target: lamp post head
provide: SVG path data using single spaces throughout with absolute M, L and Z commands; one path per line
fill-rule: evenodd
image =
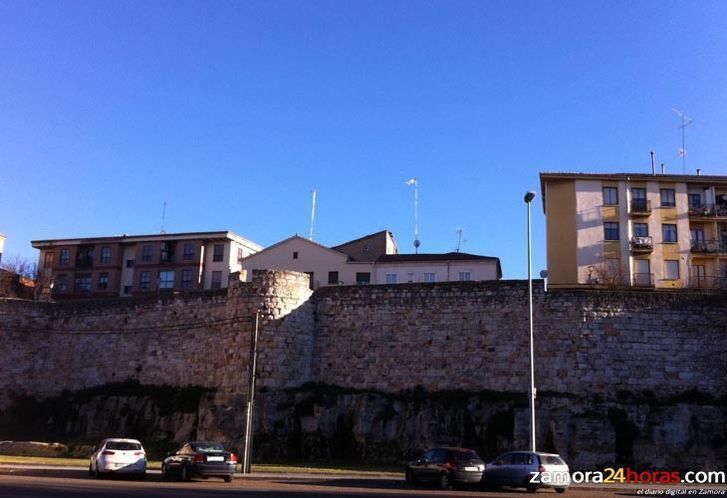
M 537 193 L 533 191 L 529 191 L 525 194 L 524 199 L 524 201 L 525 203 L 529 203 L 535 198 L 536 194 Z

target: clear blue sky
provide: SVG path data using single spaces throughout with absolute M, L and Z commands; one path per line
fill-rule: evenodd
M 36 256 L 28 241 L 35 239 L 159 232 L 163 202 L 167 200 L 167 232 L 230 229 L 265 246 L 309 229 L 310 189 L 318 189 L 316 240 L 331 246 L 386 227 L 394 232 L 401 252 L 413 250 L 413 191 L 403 183 L 412 176 L 419 177 L 421 252 L 443 252 L 455 249 L 458 227 L 464 228 L 464 251 L 501 257 L 505 278 L 526 277 L 524 191 L 538 190 L 534 213 L 534 273 L 545 267 L 544 225 L 538 175 L 540 171 L 650 171 L 649 149 L 674 173 L 681 172 L 679 122 L 671 107 L 682 109 L 695 120 L 687 130 L 688 168 L 702 167 L 706 174 L 727 174 L 727 2 L 603 1 L 380 1 L 40 2 L 7 0 L 0 3 L 0 231 L 8 237 L 4 253 Z

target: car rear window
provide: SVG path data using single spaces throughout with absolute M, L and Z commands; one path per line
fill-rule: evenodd
M 480 460 L 480 458 L 474 451 L 468 450 L 458 450 L 452 452 L 454 459 L 459 461 L 472 460 Z
M 541 455 L 540 458 L 543 465 L 565 465 L 565 463 L 559 456 L 551 455 Z
M 141 445 L 138 443 L 130 442 L 110 441 L 106 443 L 106 449 L 112 450 L 125 451 L 132 451 L 141 450 Z
M 193 449 L 198 452 L 202 453 L 215 452 L 225 451 L 223 446 L 219 444 L 209 443 L 199 443 L 193 445 Z

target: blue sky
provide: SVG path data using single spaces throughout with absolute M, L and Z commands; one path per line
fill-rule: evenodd
M 457 246 L 457 227 L 464 228 L 464 251 L 501 257 L 505 278 L 526 277 L 524 192 L 539 187 L 539 171 L 650 171 L 649 150 L 654 150 L 669 172 L 681 173 L 681 136 L 673 106 L 695 119 L 687 130 L 687 169 L 702 168 L 705 174 L 727 174 L 727 2 L 468 1 L 84 2 L 0 2 L 0 232 L 8 237 L 4 253 L 36 257 L 28 241 L 35 239 L 159 232 L 163 201 L 167 201 L 167 232 L 230 229 L 265 246 L 309 229 L 311 189 L 318 190 L 316 240 L 331 246 L 387 227 L 394 232 L 401 252 L 413 251 L 413 191 L 404 181 L 419 177 L 421 252 L 448 252 Z M 544 218 L 539 194 L 534 205 L 534 271 L 545 268 Z

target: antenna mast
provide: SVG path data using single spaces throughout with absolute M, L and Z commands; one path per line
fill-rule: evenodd
M 456 252 L 460 252 L 460 248 L 462 240 L 462 234 L 464 229 L 460 227 L 455 231 L 458 233 L 458 240 L 457 245 Z
M 415 176 L 406 182 L 406 185 L 414 185 L 414 222 L 415 220 L 414 232 L 415 238 L 413 244 L 415 248 L 415 253 L 418 254 L 418 249 L 421 245 L 418 234 L 418 181 Z
M 683 174 L 686 174 L 685 160 L 687 152 L 686 148 L 685 133 L 685 128 L 694 121 L 684 113 L 672 107 L 672 111 L 676 113 L 680 117 L 681 121 L 680 127 L 682 131 L 682 147 L 679 151 L 679 155 L 681 156 L 682 160 L 683 170 Z
M 167 204 L 166 200 L 165 202 L 164 200 L 163 205 L 162 220 L 161 224 L 161 228 L 160 232 L 161 234 L 165 234 L 165 228 L 164 230 L 165 220 L 165 216 Z
M 312 195 L 312 199 L 311 218 L 310 229 L 309 240 L 313 241 L 314 231 L 315 208 L 316 202 L 316 190 L 311 191 Z

